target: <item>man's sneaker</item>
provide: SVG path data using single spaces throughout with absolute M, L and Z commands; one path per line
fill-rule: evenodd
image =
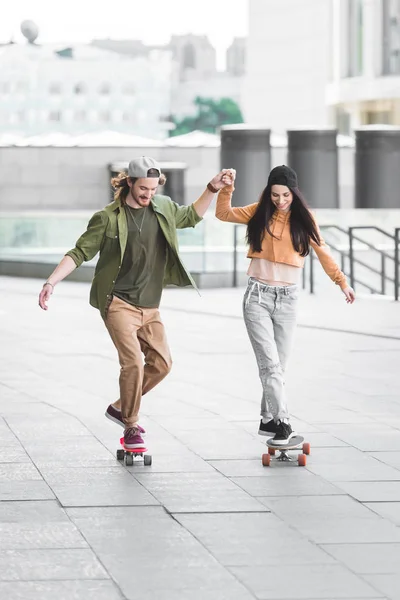
M 109 419 L 121 426 L 125 428 L 125 425 L 122 419 L 122 415 L 120 410 L 116 409 L 112 404 L 110 404 L 107 409 L 105 413 L 105 416 Z M 145 434 L 147 432 L 139 425 L 136 426 L 141 434 Z
M 291 425 L 282 421 L 278 420 L 276 423 L 277 427 L 277 431 L 273 439 L 273 443 L 277 445 L 284 445 L 289 443 L 290 439 L 296 436 L 296 432 L 293 431 Z
M 261 419 L 259 427 L 258 434 L 264 436 L 270 436 L 270 437 L 276 434 L 277 432 L 277 426 L 276 422 L 272 419 L 268 422 L 264 423 L 262 419 Z
M 129 427 L 124 432 L 124 445 L 126 449 L 145 449 L 145 444 L 138 427 Z

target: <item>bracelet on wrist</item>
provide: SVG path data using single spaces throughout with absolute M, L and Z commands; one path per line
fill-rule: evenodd
M 219 190 L 212 185 L 210 181 L 207 185 L 208 190 L 215 194 L 215 192 L 216 194 Z
M 45 285 L 50 285 L 54 291 L 54 287 L 55 287 L 51 282 L 47 281 L 43 284 L 43 288 Z

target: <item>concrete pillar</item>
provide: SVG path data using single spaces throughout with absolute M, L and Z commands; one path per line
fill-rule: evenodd
M 266 186 L 271 163 L 270 130 L 265 128 L 252 127 L 245 124 L 221 126 L 221 133 L 220 168 L 236 168 L 237 176 L 232 203 L 233 206 L 242 206 L 252 203 L 257 202 L 262 191 Z
M 329 129 L 320 129 L 316 130 L 288 130 L 288 163 L 297 173 L 300 188 L 311 208 L 339 208 L 338 191 L 338 162 L 337 139 L 337 130 Z
M 398 208 L 400 204 L 399 196 L 400 184 L 400 127 L 380 126 L 380 130 L 374 126 L 367 126 L 356 131 L 355 184 L 355 208 Z

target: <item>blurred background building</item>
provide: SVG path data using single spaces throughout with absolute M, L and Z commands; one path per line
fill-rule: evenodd
M 169 179 L 164 191 L 182 205 L 194 201 L 218 168 L 234 166 L 239 171 L 234 203 L 241 206 L 257 199 L 271 167 L 286 162 L 297 169 L 301 186 L 324 229 L 324 234 L 354 282 L 355 250 L 369 254 L 363 276 L 364 290 L 383 290 L 399 282 L 395 235 L 400 235 L 400 168 L 400 0 L 248 0 L 248 36 L 231 37 L 224 51 L 224 65 L 217 67 L 217 53 L 207 34 L 189 33 L 178 35 L 171 29 L 169 43 L 147 45 L 142 40 L 92 36 L 88 43 L 40 44 L 40 29 L 31 21 L 21 23 L 24 41 L 0 44 L 0 273 L 3 257 L 51 257 L 56 261 L 84 227 L 90 212 L 104 206 L 112 196 L 109 176 L 136 155 L 150 154 L 160 161 Z M 214 282 L 232 281 L 221 276 L 233 269 L 234 230 L 215 220 L 211 213 L 196 230 L 178 233 L 192 271 L 214 275 Z M 368 227 L 369 237 L 366 244 L 351 236 L 357 227 Z M 229 32 L 229 12 L 220 27 Z M 243 275 L 245 259 L 238 265 Z

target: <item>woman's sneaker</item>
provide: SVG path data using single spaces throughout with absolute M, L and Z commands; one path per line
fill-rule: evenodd
M 262 419 L 261 419 L 259 427 L 258 434 L 264 436 L 270 436 L 268 437 L 274 436 L 277 432 L 277 423 L 272 419 L 266 423 L 264 423 Z
M 110 404 L 107 409 L 105 413 L 105 416 L 109 419 L 121 426 L 125 428 L 125 425 L 123 421 L 121 411 L 117 409 L 111 404 Z M 147 432 L 139 425 L 136 426 L 141 434 L 145 434 Z
M 129 427 L 124 432 L 124 447 L 129 450 L 140 449 L 145 449 L 145 444 L 138 427 Z
M 276 445 L 284 445 L 289 443 L 290 439 L 297 435 L 292 429 L 291 425 L 280 420 L 276 422 L 277 429 L 276 433 L 273 439 L 273 443 Z

